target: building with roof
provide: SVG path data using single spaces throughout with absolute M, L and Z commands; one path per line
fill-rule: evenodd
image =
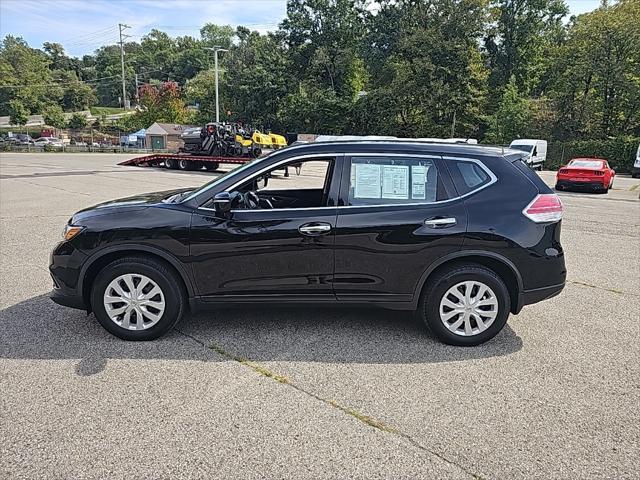
M 168 124 L 155 122 L 145 131 L 146 141 L 146 147 L 155 150 L 166 150 L 177 151 L 184 143 L 180 136 L 186 128 L 192 128 L 192 127 L 176 124 Z

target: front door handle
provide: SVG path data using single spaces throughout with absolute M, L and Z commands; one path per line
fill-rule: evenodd
M 425 220 L 424 224 L 432 228 L 444 228 L 454 226 L 457 222 L 455 218 L 451 217 L 438 217 Z
M 299 232 L 304 235 L 311 236 L 315 236 L 322 235 L 326 234 L 331 231 L 332 228 L 330 224 L 326 223 L 319 222 L 317 223 L 311 223 L 305 224 L 299 227 Z

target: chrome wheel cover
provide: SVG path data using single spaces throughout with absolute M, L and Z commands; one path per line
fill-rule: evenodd
M 498 300 L 493 290 L 482 282 L 474 281 L 463 281 L 449 288 L 440 301 L 439 312 L 440 318 L 445 327 L 454 334 L 462 336 L 472 336 L 480 334 L 492 325 L 498 315 Z
M 161 319 L 166 306 L 164 294 L 159 286 L 151 279 L 144 275 L 132 273 L 118 276 L 105 289 L 103 300 L 105 310 L 110 319 L 119 326 L 128 330 L 142 330 L 150 328 Z

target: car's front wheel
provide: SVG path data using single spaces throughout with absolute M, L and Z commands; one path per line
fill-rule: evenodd
M 185 306 L 185 296 L 179 280 L 173 272 L 162 263 L 151 258 L 139 257 L 129 257 L 116 260 L 102 269 L 97 276 L 93 284 L 91 299 L 92 308 L 98 321 L 107 331 L 124 340 L 152 340 L 160 337 L 173 328 L 182 316 Z
M 501 278 L 493 271 L 483 266 L 474 264 L 461 264 L 444 270 L 429 281 L 421 300 L 420 311 L 422 318 L 431 331 L 442 341 L 448 344 L 460 346 L 471 346 L 484 343 L 499 333 L 507 322 L 510 310 L 510 297 L 506 286 Z

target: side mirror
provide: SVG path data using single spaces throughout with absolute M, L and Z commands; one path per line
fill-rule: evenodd
M 215 195 L 213 202 L 214 207 L 217 216 L 225 217 L 230 212 L 231 208 L 231 202 L 230 193 L 225 191 L 226 192 L 221 192 Z

